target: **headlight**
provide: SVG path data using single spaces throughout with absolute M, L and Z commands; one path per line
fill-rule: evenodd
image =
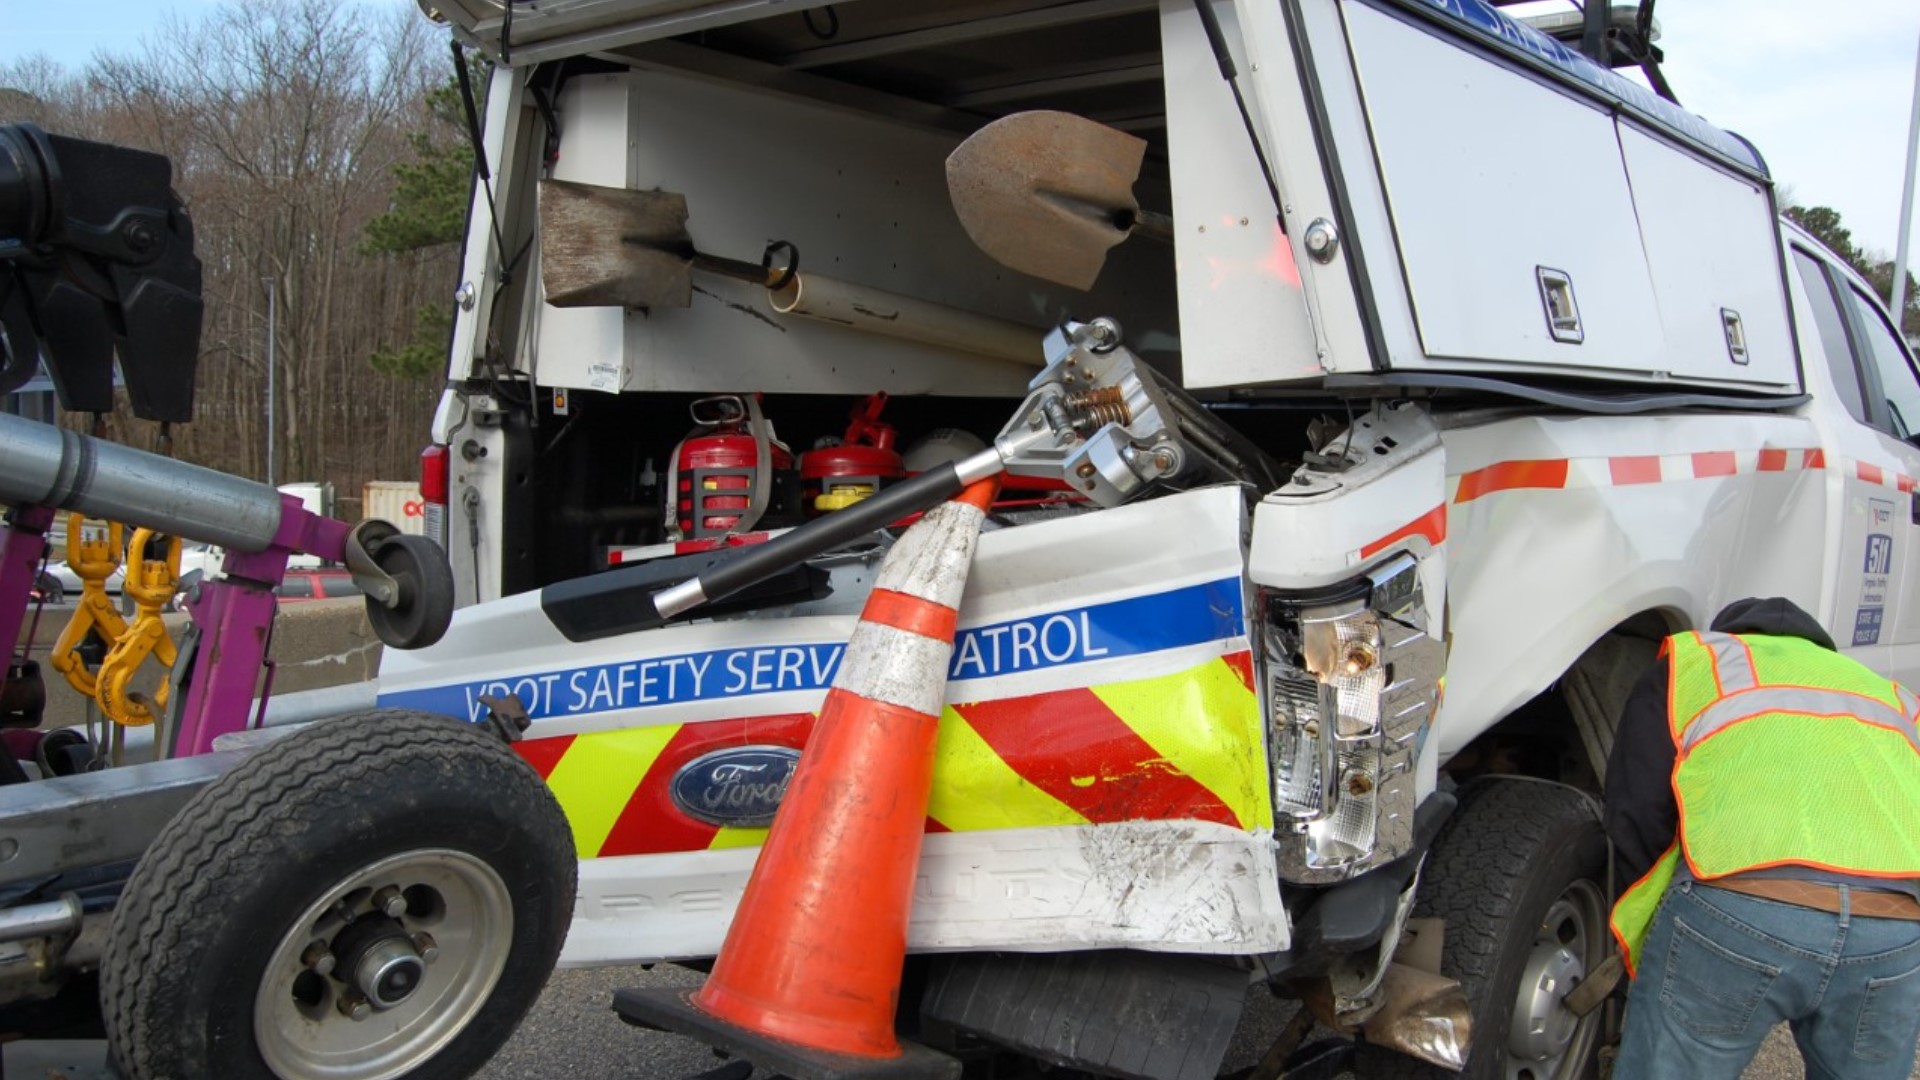
M 1441 641 L 1427 632 L 1428 616 L 1418 581 L 1418 562 L 1405 554 L 1372 571 L 1343 601 L 1298 603 L 1280 594 L 1267 594 L 1265 637 L 1274 788 L 1282 878 L 1300 884 L 1334 883 L 1404 854 L 1411 846 L 1415 794 L 1415 763 L 1422 736 L 1433 716 L 1444 657 Z

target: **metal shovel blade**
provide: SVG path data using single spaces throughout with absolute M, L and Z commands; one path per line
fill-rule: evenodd
M 685 196 L 673 192 L 628 190 L 567 181 L 541 180 L 539 187 L 542 280 L 547 302 L 557 307 L 617 306 L 625 308 L 690 307 L 692 242 L 686 228 L 688 213 Z
M 1002 265 L 1036 277 L 1085 291 L 1094 284 L 1109 250 L 1129 235 L 1140 209 L 1132 190 L 1143 163 L 1147 143 L 1133 136 L 1071 113 L 1036 111 L 1009 115 L 982 128 L 954 150 L 945 163 L 951 199 L 965 230 L 982 250 Z

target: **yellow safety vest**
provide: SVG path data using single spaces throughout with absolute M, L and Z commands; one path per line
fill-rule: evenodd
M 1920 879 L 1920 698 L 1854 661 L 1799 638 L 1688 632 L 1668 638 L 1662 653 L 1669 659 L 1668 718 L 1677 753 L 1672 781 L 1680 818 L 1675 842 L 1642 879 L 1632 885 L 1614 906 L 1611 922 L 1630 972 L 1636 971 L 1644 938 L 1682 857 L 1696 879 L 1708 880 L 1789 863 L 1867 877 Z

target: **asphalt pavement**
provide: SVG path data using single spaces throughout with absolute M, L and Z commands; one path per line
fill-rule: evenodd
M 610 1009 L 612 992 L 621 986 L 696 985 L 703 976 L 670 965 L 660 965 L 649 971 L 632 968 L 558 972 L 526 1022 L 476 1080 L 683 1080 L 718 1064 L 708 1049 L 683 1038 L 632 1028 L 621 1022 Z M 1250 1004 L 1229 1051 L 1227 1069 L 1253 1064 L 1281 1031 L 1294 1006 L 1251 994 Z M 1799 1080 L 1805 1075 L 1797 1051 L 1783 1028 L 1774 1032 L 1742 1080 Z M 1920 1080 L 1920 1066 L 1916 1066 L 1911 1080 Z

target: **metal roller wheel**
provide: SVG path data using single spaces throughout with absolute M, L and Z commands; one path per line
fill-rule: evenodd
M 369 620 L 377 636 L 387 645 L 408 650 L 431 646 L 443 636 L 451 620 L 455 601 L 455 585 L 445 551 L 425 537 L 397 533 L 381 542 L 371 553 L 377 565 L 400 585 L 399 602 L 392 608 L 369 595 L 366 604 Z

